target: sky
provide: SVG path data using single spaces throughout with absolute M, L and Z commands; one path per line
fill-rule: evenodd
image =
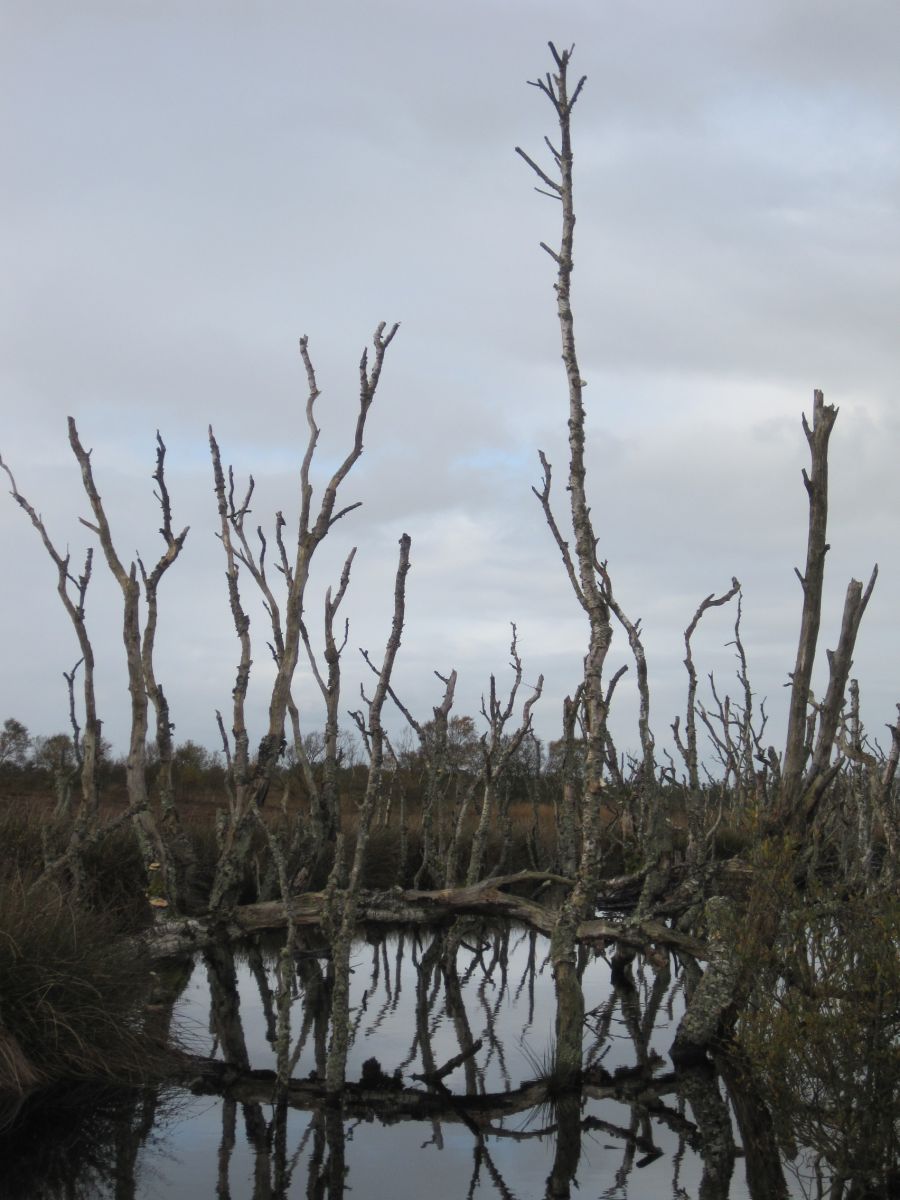
M 563 699 L 579 681 L 587 627 L 530 487 L 540 482 L 539 449 L 554 463 L 556 514 L 566 520 L 567 404 L 550 260 L 538 244 L 559 239 L 559 205 L 537 193 L 517 145 L 548 166 L 542 138 L 555 132 L 550 104 L 527 84 L 552 66 L 546 41 L 575 46 L 574 72 L 588 77 L 574 114 L 576 236 L 573 305 L 588 414 L 588 485 L 596 531 L 622 607 L 643 625 L 659 745 L 685 704 L 683 631 L 704 596 L 743 583 L 743 633 L 756 700 L 766 699 L 769 739 L 780 749 L 802 597 L 793 568 L 805 562 L 807 448 L 799 420 L 817 387 L 841 410 L 832 438 L 830 539 L 821 649 L 835 644 L 847 581 L 881 570 L 854 656 L 866 723 L 880 739 L 900 697 L 899 409 L 900 281 L 900 9 L 894 3 L 770 0 L 744 5 L 567 0 L 345 1 L 5 3 L 0 4 L 0 226 L 0 452 L 57 543 L 79 564 L 93 535 L 78 522 L 89 510 L 65 431 L 71 414 L 92 457 L 120 556 L 153 559 L 162 547 L 151 478 L 157 428 L 165 440 L 175 525 L 191 527 L 183 554 L 161 584 L 157 672 L 170 700 L 176 736 L 216 747 L 215 709 L 228 716 L 238 651 L 228 605 L 206 439 L 209 423 L 238 479 L 256 478 L 254 517 L 270 532 L 275 511 L 296 519 L 307 385 L 296 341 L 306 334 L 319 379 L 321 439 L 312 478 L 319 488 L 349 446 L 357 409 L 357 360 L 379 321 L 400 321 L 366 430 L 364 455 L 343 487 L 342 501 L 363 503 L 335 527 L 316 559 L 307 600 L 315 638 L 325 592 L 352 546 L 359 547 L 343 612 L 350 619 L 342 709 L 358 708 L 363 646 L 379 659 L 389 630 L 399 535 L 413 537 L 404 638 L 394 677 L 398 693 L 421 721 L 442 698 L 437 672 L 459 671 L 456 712 L 476 714 L 492 673 L 508 688 L 510 623 L 516 622 L 526 690 L 546 678 L 533 720 L 541 738 L 558 737 Z M 55 592 L 55 570 L 27 519 L 3 490 L 0 496 L 0 712 L 45 735 L 67 727 L 64 672 L 79 657 L 74 634 Z M 124 749 L 129 715 L 118 591 L 98 557 L 87 605 L 105 736 Z M 735 695 L 734 606 L 708 612 L 694 640 L 698 673 Z M 272 676 L 265 614 L 244 581 L 255 647 L 249 724 L 261 734 Z M 621 752 L 636 749 L 636 690 L 627 639 L 616 631 L 608 671 L 629 662 L 610 724 Z M 295 688 L 305 730 L 322 725 L 316 684 L 302 662 Z

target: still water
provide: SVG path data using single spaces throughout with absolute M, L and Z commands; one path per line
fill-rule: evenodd
M 204 955 L 182 970 L 170 1021 L 192 1052 L 241 1065 L 241 1077 L 212 1095 L 173 1085 L 152 1093 L 86 1095 L 60 1124 L 72 1121 L 69 1139 L 34 1153 L 34 1176 L 11 1172 L 0 1195 L 73 1200 L 273 1200 L 290 1197 L 443 1200 L 577 1195 L 642 1200 L 658 1197 L 746 1198 L 815 1195 L 811 1167 L 796 1147 L 786 1161 L 734 1078 L 727 1081 L 711 1070 L 673 1071 L 667 1056 L 683 1006 L 684 975 L 674 962 L 636 960 L 617 972 L 601 952 L 583 950 L 579 964 L 585 998 L 584 1058 L 587 1079 L 579 1094 L 553 1098 L 552 1073 L 556 998 L 546 939 L 526 929 L 466 927 L 465 932 L 372 931 L 355 943 L 352 954 L 351 1037 L 346 1079 L 368 1081 L 369 1089 L 339 1111 L 299 1088 L 278 1105 L 272 1078 L 257 1073 L 276 1067 L 278 942 L 263 942 Z M 296 955 L 291 1010 L 293 1079 L 323 1078 L 329 1034 L 330 960 L 314 943 L 304 943 Z M 393 1081 L 397 1077 L 428 1099 L 417 1107 Z

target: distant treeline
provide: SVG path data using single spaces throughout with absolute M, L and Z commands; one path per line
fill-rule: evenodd
M 0 730 L 0 785 L 6 792 L 34 794 L 44 792 L 77 791 L 81 749 L 70 734 L 32 735 L 25 724 L 10 716 Z M 548 801 L 563 771 L 564 743 L 561 738 L 545 744 L 531 733 L 514 751 L 504 777 L 506 790 L 512 802 L 533 800 L 536 786 Z M 173 781 L 179 799 L 186 801 L 206 799 L 219 801 L 225 793 L 227 767 L 223 755 L 189 739 L 176 744 L 173 751 Z M 448 720 L 448 756 L 451 773 L 461 780 L 477 777 L 483 769 L 483 744 L 474 718 L 460 714 Z M 415 802 L 428 767 L 423 749 L 406 734 L 389 747 L 389 770 L 411 801 Z M 342 790 L 348 799 L 364 789 L 369 765 L 364 748 L 354 730 L 340 731 L 338 763 Z M 125 797 L 127 756 L 115 753 L 109 740 L 100 739 L 96 768 L 101 792 L 110 800 Z M 292 746 L 288 743 L 273 782 L 292 799 L 308 800 L 304 773 Z M 312 731 L 303 738 L 305 754 L 314 769 L 322 767 L 325 751 L 325 735 Z M 152 781 L 158 763 L 154 744 L 147 747 L 148 775 Z M 583 768 L 583 742 L 579 757 Z

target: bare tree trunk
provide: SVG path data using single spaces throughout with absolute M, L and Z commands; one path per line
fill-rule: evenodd
M 696 706 L 697 674 L 692 655 L 691 639 L 703 615 L 709 608 L 721 606 L 729 602 L 740 590 L 740 582 L 733 577 L 731 589 L 717 597 L 711 593 L 701 602 L 684 634 L 685 654 L 684 664 L 689 678 L 686 712 L 685 736 L 686 744 L 682 743 L 678 729 L 678 719 L 673 725 L 673 735 L 688 771 L 688 781 L 690 789 L 695 792 L 700 789 L 699 764 L 696 731 Z
M 72 730 L 72 742 L 77 772 L 81 775 L 83 785 L 85 781 L 84 762 L 84 751 L 80 726 L 77 715 L 75 696 L 75 681 L 78 669 L 84 662 L 82 657 L 74 665 L 70 672 L 63 672 L 67 687 L 70 726 Z M 74 772 L 70 772 L 64 790 L 65 794 L 64 799 L 59 798 L 55 815 L 59 817 L 68 815 L 70 810 L 71 783 Z M 82 811 L 86 823 L 96 816 L 96 806 L 83 806 Z M 92 763 L 90 776 L 90 780 L 96 787 L 96 766 Z
M 803 415 L 802 421 L 811 456 L 810 474 L 803 470 L 803 479 L 809 499 L 809 533 L 805 574 L 797 573 L 803 592 L 803 603 L 799 641 L 792 681 L 786 745 L 782 769 L 780 810 L 783 815 L 798 803 L 807 756 L 806 731 L 810 686 L 819 634 L 826 554 L 829 548 L 826 540 L 828 505 L 828 443 L 838 412 L 837 407 L 825 405 L 823 392 L 814 390 L 812 429 Z
M 57 570 L 57 591 L 75 630 L 84 666 L 83 681 L 83 699 L 85 711 L 84 730 L 82 741 L 81 784 L 82 800 L 89 822 L 96 819 L 98 800 L 96 765 L 101 726 L 97 715 L 94 685 L 94 655 L 85 620 L 85 599 L 92 572 L 93 548 L 88 548 L 82 573 L 76 580 L 69 570 L 70 554 L 61 555 L 49 537 L 42 518 L 19 491 L 11 471 L 0 455 L 0 467 L 7 475 L 11 485 L 11 495 L 31 520 Z M 69 593 L 70 583 L 75 587 L 75 599 Z
M 489 710 L 481 709 L 490 724 L 490 737 L 483 745 L 484 760 L 482 806 L 472 844 L 466 879 L 467 886 L 477 882 L 482 873 L 485 848 L 489 829 L 494 812 L 494 800 L 497 787 L 507 770 L 510 762 L 530 729 L 532 708 L 542 695 L 543 675 L 539 677 L 532 696 L 525 702 L 519 729 L 503 745 L 503 731 L 513 712 L 516 696 L 522 680 L 522 665 L 517 648 L 516 628 L 513 623 L 510 651 L 515 675 L 506 707 L 501 706 L 496 694 L 496 680 L 491 676 Z
M 606 561 L 597 564 L 602 580 L 605 598 L 610 609 L 626 632 L 635 661 L 639 704 L 638 728 L 642 754 L 641 761 L 641 777 L 645 786 L 650 788 L 655 776 L 655 744 L 650 725 L 650 697 L 646 656 L 641 637 L 641 620 L 631 621 L 620 606 L 614 595 Z
M 418 738 L 425 765 L 425 788 L 422 806 L 422 843 L 421 860 L 414 879 L 415 887 L 421 887 L 426 878 L 436 883 L 445 877 L 438 843 L 440 831 L 435 832 L 435 814 L 450 774 L 448 730 L 449 714 L 453 705 L 458 673 L 453 669 L 447 678 L 435 670 L 435 675 L 445 686 L 444 695 L 440 705 L 433 707 L 433 720 L 429 728 L 420 724 L 390 686 L 387 692 Z M 401 837 L 405 837 L 405 827 L 401 817 Z M 400 855 L 405 863 L 405 851 Z M 377 673 L 370 661 L 369 666 Z
M 804 799 L 802 816 L 805 824 L 809 823 L 825 788 L 832 777 L 830 765 L 852 662 L 852 657 L 860 623 L 876 582 L 878 571 L 876 564 L 864 592 L 861 582 L 851 579 L 847 590 L 838 645 L 836 651 L 827 651 L 829 670 L 829 683 L 819 716 L 818 732 L 810 766 L 803 782 Z
M 356 503 L 335 512 L 338 489 L 362 453 L 365 424 L 379 381 L 386 351 L 398 329 L 396 324 L 385 334 L 386 325 L 383 321 L 377 328 L 374 337 L 374 364 L 369 368 L 367 351 L 363 353 L 359 366 L 360 386 L 360 406 L 353 446 L 326 486 L 315 522 L 311 522 L 312 486 L 309 481 L 309 473 L 319 433 L 314 417 L 314 407 L 319 391 L 313 366 L 308 354 L 306 337 L 301 339 L 300 347 L 309 383 L 309 392 L 306 411 L 310 434 L 301 469 L 301 511 L 296 555 L 292 566 L 286 576 L 288 584 L 283 651 L 279 662 L 269 707 L 269 727 L 259 746 L 254 781 L 254 803 L 263 798 L 282 747 L 285 720 L 292 682 L 298 659 L 305 594 L 313 555 L 334 524 L 355 507 Z
M 563 736 L 562 793 L 557 815 L 557 826 L 559 869 L 563 875 L 574 877 L 577 870 L 579 851 L 578 839 L 581 816 L 581 796 L 583 781 L 576 750 L 576 733 L 583 692 L 583 684 L 579 684 L 574 697 L 566 697 L 563 706 Z
M 574 591 L 590 623 L 588 649 L 584 662 L 584 706 L 586 733 L 585 797 L 582 826 L 581 857 L 576 885 L 563 905 L 551 947 L 551 957 L 558 980 L 568 976 L 573 968 L 574 933 L 580 917 L 590 909 L 593 877 L 598 865 L 599 817 L 603 802 L 606 743 L 606 711 L 602 673 L 612 634 L 609 605 L 597 575 L 597 539 L 586 494 L 584 386 L 575 346 L 574 321 L 570 299 L 575 221 L 571 135 L 571 114 L 586 79 L 582 76 L 570 96 L 567 76 L 572 50 L 559 51 L 549 43 L 557 72 L 532 83 L 551 101 L 558 118 L 560 143 L 558 149 L 547 141 L 559 178 L 551 178 L 519 147 L 515 148 L 562 207 L 562 234 L 558 252 L 542 242 L 542 247 L 557 264 L 556 295 L 564 364 L 569 388 L 569 460 L 568 486 L 575 543 L 574 559 L 550 508 L 551 468 L 544 454 L 540 455 L 545 477 L 541 491 L 536 490 Z M 572 1079 L 580 1069 L 580 1045 L 577 1054 L 571 1042 L 572 1056 L 559 1064 L 564 1075 Z
M 90 456 L 80 442 L 74 420 L 69 417 L 69 441 L 81 468 L 84 486 L 94 514 L 96 525 L 83 519 L 82 523 L 97 534 L 110 570 L 120 587 L 123 595 L 123 633 L 131 708 L 131 729 L 126 769 L 126 782 L 130 802 L 136 806 L 135 826 L 146 866 L 163 858 L 163 850 L 150 813 L 146 786 L 145 765 L 148 700 L 142 660 L 139 606 L 140 592 L 135 561 L 127 571 L 115 551 L 107 518 L 93 478 Z
M 246 726 L 245 707 L 252 663 L 249 617 L 244 610 L 240 595 L 238 557 L 231 535 L 234 524 L 233 480 L 229 477 L 229 488 L 227 493 L 218 445 L 210 426 L 209 437 L 221 538 L 226 556 L 226 576 L 231 612 L 240 646 L 240 658 L 233 690 L 232 718 L 233 752 L 230 747 L 221 714 L 217 714 L 228 768 L 230 812 L 224 820 L 219 858 L 209 900 L 210 914 L 219 913 L 239 891 L 246 855 L 252 835 L 252 823 L 248 793 L 250 781 L 249 737 Z
M 277 513 L 275 537 L 287 590 L 283 617 L 264 576 L 265 539 L 258 529 L 262 549 L 254 558 L 242 529 L 253 487 L 252 477 L 243 505 L 235 507 L 231 471 L 227 496 L 217 443 L 209 430 L 223 545 L 227 554 L 229 597 L 242 649 L 235 692 L 234 767 L 236 779 L 234 809 L 226 825 L 222 852 L 210 899 L 210 909 L 224 917 L 237 900 L 241 877 L 253 836 L 252 810 L 262 807 L 285 744 L 285 722 L 289 712 L 300 759 L 304 758 L 298 718 L 291 692 L 301 641 L 308 643 L 303 617 L 310 568 L 314 553 L 336 522 L 359 505 L 358 501 L 336 511 L 339 488 L 362 453 L 366 421 L 380 379 L 385 353 L 399 327 L 395 324 L 388 332 L 383 321 L 374 332 L 374 360 L 370 368 L 367 350 L 359 363 L 359 409 L 352 447 L 324 489 L 317 515 L 313 519 L 310 471 L 320 431 L 315 419 L 315 404 L 320 394 L 306 336 L 300 339 L 300 350 L 308 381 L 306 416 L 309 434 L 300 472 L 301 507 L 295 557 L 289 560 L 283 538 L 284 517 Z M 273 627 L 276 673 L 270 700 L 268 730 L 260 740 L 255 761 L 250 764 L 248 738 L 243 713 L 251 666 L 249 620 L 241 604 L 238 589 L 239 563 L 247 567 L 262 590 Z M 325 785 L 336 791 L 336 716 L 339 690 L 330 673 L 326 691 L 330 691 L 333 771 Z M 323 822 L 336 823 L 337 796 L 326 793 L 318 811 Z M 327 600 L 332 622 L 349 577 L 351 554 L 347 561 L 337 598 Z M 305 774 L 315 797 L 316 785 L 307 762 Z M 340 650 L 326 644 L 326 656 L 339 657 Z M 321 810 L 331 810 L 330 819 Z
M 334 634 L 334 621 L 348 586 L 351 567 L 356 551 L 355 546 L 345 561 L 337 592 L 333 598 L 331 587 L 327 590 L 324 608 L 325 661 L 327 666 L 327 679 L 322 678 L 305 625 L 301 624 L 301 633 L 311 668 L 321 691 L 326 708 L 322 786 L 313 792 L 313 830 L 316 858 L 320 859 L 327 848 L 332 847 L 341 828 L 340 800 L 338 782 L 339 707 L 341 690 L 340 657 L 348 639 L 349 625 L 345 622 L 343 638 L 339 646 Z
M 393 622 L 373 698 L 368 703 L 367 722 L 360 713 L 359 719 L 364 725 L 371 756 L 366 790 L 359 814 L 355 850 L 347 888 L 342 898 L 342 915 L 332 949 L 335 973 L 332 1001 L 332 1039 L 329 1047 L 326 1074 L 326 1090 L 333 1095 L 344 1087 L 349 1038 L 349 957 L 353 934 L 356 926 L 361 879 L 371 822 L 381 796 L 384 761 L 384 734 L 381 722 L 381 715 L 397 653 L 400 645 L 405 613 L 405 582 L 408 571 L 411 540 L 405 533 L 400 540 L 400 556 L 395 582 Z
M 194 883 L 197 863 L 192 843 L 182 830 L 174 793 L 173 778 L 173 729 L 168 702 L 162 687 L 156 678 L 153 659 L 158 618 L 158 587 L 163 575 L 179 554 L 188 529 L 176 538 L 171 525 L 171 506 L 164 473 L 166 446 L 157 432 L 157 463 L 154 478 L 163 519 L 162 533 L 168 549 L 148 575 L 141 558 L 137 559 L 143 583 L 147 609 L 141 645 L 141 663 L 146 691 L 155 712 L 155 737 L 159 762 L 159 793 L 162 815 L 163 840 L 166 847 L 166 892 L 179 910 L 185 907 Z
M 688 1064 L 705 1060 L 707 1051 L 713 1048 L 730 1030 L 737 1013 L 736 998 L 742 978 L 747 971 L 737 960 L 731 941 L 734 928 L 734 908 L 727 899 L 716 896 L 707 900 L 705 913 L 708 927 L 709 963 L 690 998 L 677 1030 L 670 1054 L 675 1064 Z
M 883 885 L 887 888 L 895 886 L 900 872 L 900 798 L 897 793 L 895 782 L 900 756 L 900 705 L 897 705 L 898 719 L 894 725 L 889 725 L 892 741 L 881 776 L 875 787 L 874 805 L 881 821 L 886 845 L 881 875 Z
M 83 483 L 96 523 L 82 519 L 83 524 L 97 534 L 109 568 L 120 587 L 123 598 L 123 632 L 131 707 L 131 729 L 126 769 L 126 782 L 134 827 L 148 873 L 150 900 L 177 904 L 176 881 L 171 869 L 166 849 L 150 810 L 146 776 L 146 742 L 148 726 L 148 689 L 158 687 L 152 675 L 152 655 L 156 616 L 156 589 L 162 576 L 178 557 L 188 533 L 187 526 L 177 537 L 172 531 L 170 507 L 163 477 L 164 445 L 158 436 L 157 470 L 154 476 L 160 488 L 158 496 L 163 515 L 163 535 L 167 548 L 148 577 L 141 562 L 140 571 L 147 585 L 150 620 L 145 646 L 140 627 L 140 604 L 141 588 L 138 582 L 138 565 L 134 560 L 126 570 L 115 549 L 107 516 L 93 477 L 90 454 L 81 443 L 74 419 L 70 417 L 68 423 L 70 444 L 81 469 Z M 146 672 L 147 663 L 151 666 L 150 677 Z M 168 724 L 168 712 L 165 708 L 165 719 Z
M 900 806 L 895 782 L 900 755 L 900 719 L 896 723 L 887 727 L 891 735 L 891 746 L 881 761 L 863 748 L 859 739 L 841 743 L 842 754 L 860 765 L 860 772 L 854 788 L 857 807 L 857 822 L 861 822 L 864 810 L 872 810 L 867 814 L 870 821 L 877 816 L 884 841 L 884 854 L 878 885 L 888 889 L 896 885 L 900 855 Z M 869 887 L 873 886 L 870 878 L 873 854 L 873 830 L 869 827 L 859 833 L 861 865 L 864 879 Z M 896 709 L 900 717 L 900 703 Z

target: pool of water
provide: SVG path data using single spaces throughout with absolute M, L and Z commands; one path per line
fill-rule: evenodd
M 375 1078 L 374 1099 L 338 1109 L 297 1093 L 279 1104 L 270 1079 L 205 1095 L 178 1086 L 118 1098 L 116 1114 L 69 1140 L 70 1166 L 19 1190 L 14 1196 L 109 1200 L 265 1200 L 292 1197 L 441 1200 L 579 1195 L 640 1200 L 653 1197 L 764 1198 L 807 1195 L 800 1175 L 782 1171 L 774 1145 L 744 1144 L 730 1084 L 710 1070 L 674 1072 L 666 1056 L 683 1008 L 684 976 L 675 962 L 635 960 L 619 973 L 601 953 L 582 949 L 578 964 L 586 1010 L 583 1045 L 586 1079 L 580 1093 L 557 1095 L 552 1086 L 556 993 L 546 939 L 525 929 L 467 926 L 463 933 L 371 930 L 352 947 L 351 1034 L 346 1079 Z M 276 1069 L 278 939 L 200 955 L 183 974 L 172 1013 L 173 1027 L 194 1053 L 240 1064 L 243 1073 Z M 328 1044 L 332 964 L 314 943 L 301 943 L 295 959 L 290 1010 L 292 1079 L 323 1078 Z M 387 1076 L 433 1096 L 429 1112 L 412 1115 L 393 1102 Z M 437 1082 L 433 1075 L 457 1056 L 463 1060 Z

